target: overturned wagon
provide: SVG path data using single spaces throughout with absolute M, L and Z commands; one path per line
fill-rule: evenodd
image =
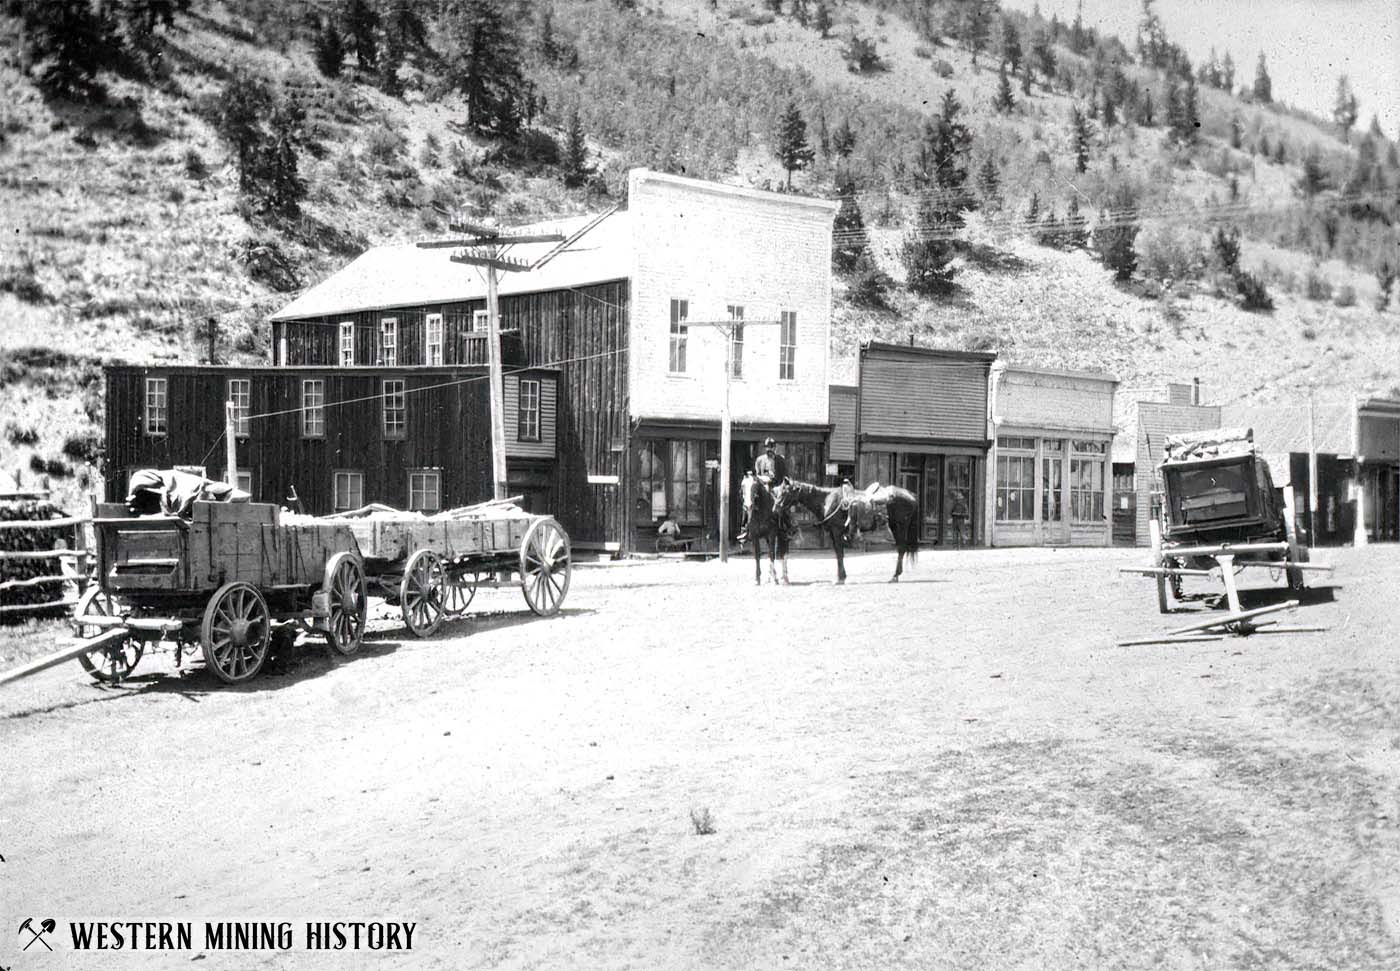
M 568 536 L 552 518 L 499 509 L 490 518 L 432 519 L 400 512 L 360 520 L 293 516 L 265 503 L 192 501 L 182 511 L 136 516 L 121 504 L 98 504 L 94 519 L 97 567 L 95 581 L 80 600 L 73 621 L 78 640 L 69 648 L 1 675 L 0 684 L 74 658 L 98 680 L 115 682 L 127 678 L 151 643 L 172 642 L 178 656 L 198 646 L 208 667 L 224 682 L 241 683 L 258 674 L 276 637 L 290 642 L 299 630 L 320 635 L 336 653 L 351 655 L 360 647 L 372 594 L 399 605 L 408 628 L 423 637 L 466 610 L 479 583 L 496 583 L 491 577 L 516 572 L 529 608 L 543 617 L 558 612 L 569 587 L 571 560 Z

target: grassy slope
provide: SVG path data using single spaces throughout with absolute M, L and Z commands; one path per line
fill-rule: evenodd
M 418 150 L 429 131 L 445 145 L 454 139 L 454 105 L 390 99 L 365 86 L 319 82 L 305 50 L 279 52 L 257 44 L 216 12 L 188 19 L 171 39 L 172 81 L 157 88 L 113 81 L 113 100 L 130 98 L 153 134 L 142 145 L 127 125 L 134 113 L 50 107 L 12 66 L 0 66 L 8 135 L 0 160 L 0 205 L 13 229 L 0 244 L 5 265 L 31 258 L 46 299 L 37 305 L 0 292 L 0 352 L 35 345 L 64 350 L 82 361 L 111 358 L 141 361 L 199 360 L 203 352 L 188 322 L 219 313 L 228 360 L 263 360 L 264 314 L 290 298 L 250 279 L 235 257 L 242 240 L 273 239 L 293 257 L 308 284 L 335 269 L 362 245 L 422 236 L 439 226 L 426 202 L 490 205 L 510 220 L 579 209 L 583 203 L 552 181 L 499 171 L 499 190 L 454 178 L 442 166 L 417 166 Z M 1360 305 L 1346 309 L 1310 302 L 1273 286 L 1278 308 L 1272 315 L 1249 315 L 1205 292 L 1176 300 L 1171 309 L 1118 288 L 1086 253 L 1064 254 L 1040 248 L 978 218 L 968 235 L 1001 256 L 964 266 L 957 298 L 936 303 L 898 296 L 895 313 L 862 312 L 838 297 L 833 328 L 834 381 L 854 381 L 853 356 L 859 340 L 874 337 L 957 347 L 992 346 L 1019 363 L 1107 369 L 1133 387 L 1200 375 L 1212 396 L 1268 398 L 1293 392 L 1304 379 L 1342 392 L 1389 387 L 1400 380 L 1400 346 L 1395 315 L 1368 310 L 1375 282 L 1337 264 L 1323 267 L 1334 283 L 1354 285 Z M 1091 199 L 1107 173 L 1109 153 L 1144 182 L 1159 205 L 1224 198 L 1224 180 L 1195 166 L 1171 167 L 1156 152 L 1161 130 L 1116 133 L 1096 150 L 1092 172 L 1077 180 L 1064 162 L 1068 98 L 1038 90 L 1007 119 L 989 111 L 996 73 L 972 68 L 968 53 L 944 46 L 933 53 L 954 67 L 952 80 L 938 79 L 908 25 L 855 4 L 842 5 L 831 40 L 786 21 L 750 27 L 729 3 L 714 14 L 699 0 L 662 0 L 645 13 L 810 73 L 821 86 L 850 85 L 870 97 L 926 111 L 951 84 L 969 108 L 981 151 L 992 145 L 1004 165 L 1009 210 L 1034 189 L 1048 202 L 1079 190 Z M 218 89 L 222 65 L 255 64 L 277 76 L 291 72 L 315 90 L 313 118 L 325 150 L 302 164 L 312 190 L 304 219 L 281 236 L 248 225 L 237 212 L 236 177 L 226 151 L 195 106 Z M 92 425 L 80 389 L 82 369 L 37 369 L 21 364 L 10 373 L 33 375 L 0 387 L 0 414 L 41 431 L 40 455 L 55 456 L 66 437 Z M 1208 91 L 1207 133 L 1236 110 L 1247 126 L 1300 139 L 1328 138 L 1300 120 L 1234 104 Z M 1258 163 L 1239 152 L 1244 198 L 1261 207 L 1286 203 L 1296 168 Z M 875 37 L 892 70 L 872 77 L 852 77 L 839 56 L 840 38 L 854 29 Z M 1247 242 L 1245 265 L 1300 279 L 1310 258 Z M 734 181 L 777 182 L 783 174 L 756 132 L 755 145 L 739 157 Z M 405 153 L 388 166 L 369 157 L 369 134 L 387 125 L 405 136 Z M 874 245 L 886 267 L 898 278 L 896 230 L 875 230 Z M 31 449 L 0 441 L 0 467 L 26 465 Z M 208 175 L 191 177 L 184 161 L 192 150 L 208 164 Z M 821 167 L 815 176 L 798 175 L 797 188 L 822 192 Z M 1056 161 L 1049 166 L 1030 164 L 1039 142 Z M 417 179 L 401 182 L 405 161 L 419 169 Z M 466 139 L 469 155 L 484 148 Z

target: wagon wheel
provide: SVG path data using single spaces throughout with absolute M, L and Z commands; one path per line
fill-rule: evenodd
M 252 678 L 262 666 L 269 652 L 271 629 L 269 610 L 263 597 L 255 587 L 245 582 L 230 582 L 220 588 L 210 600 L 205 610 L 201 626 L 201 647 L 206 663 L 220 679 L 228 683 L 242 683 Z
M 1290 562 L 1306 562 L 1307 558 L 1306 550 L 1300 546 L 1297 539 L 1296 526 L 1289 515 L 1285 513 L 1284 518 L 1284 528 L 1288 546 L 1287 557 Z M 1286 568 L 1286 574 L 1288 585 L 1291 591 L 1300 592 L 1305 589 L 1305 573 L 1302 569 Z
M 468 574 L 465 570 L 448 567 L 444 569 L 443 607 L 449 620 L 463 616 L 474 598 L 478 585 L 478 576 L 475 572 Z
M 399 587 L 399 599 L 403 618 L 410 631 L 420 638 L 430 636 L 438 630 L 445 616 L 445 575 L 442 563 L 437 554 L 430 550 L 420 548 L 409 560 Z
M 339 654 L 351 655 L 359 649 L 366 625 L 368 592 L 364 570 L 358 556 L 349 552 L 342 552 L 334 555 L 327 564 L 325 580 L 322 589 L 327 597 L 329 611 L 324 632 L 328 645 Z
M 567 593 L 571 577 L 571 557 L 568 536 L 553 518 L 542 518 L 533 523 L 525 536 L 520 555 L 520 581 L 525 599 L 533 612 L 541 616 L 550 616 L 557 613 Z
M 143 654 L 144 642 L 129 637 L 117 644 L 107 646 L 78 656 L 78 661 L 85 671 L 97 680 L 112 683 L 118 683 L 128 677 Z M 93 615 L 102 616 L 112 616 L 116 614 L 113 599 L 94 583 L 82 596 L 75 608 L 75 616 Z M 77 637 L 92 637 L 103 629 L 91 625 L 74 624 L 74 631 Z
M 1163 555 L 1161 530 L 1160 523 L 1154 518 L 1149 520 L 1149 532 L 1152 562 L 1152 566 L 1156 568 L 1163 568 L 1167 566 L 1167 558 Z M 1167 597 L 1167 578 L 1163 573 L 1154 574 L 1159 612 L 1165 614 L 1169 612 Z

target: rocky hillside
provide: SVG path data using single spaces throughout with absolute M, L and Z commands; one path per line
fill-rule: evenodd
M 794 191 L 846 197 L 861 210 L 873 267 L 891 278 L 882 301 L 840 279 L 833 328 L 834 381 L 851 381 L 857 342 L 872 337 L 997 350 L 1020 363 L 1108 369 L 1131 388 L 1199 375 L 1212 397 L 1270 400 L 1312 383 L 1339 395 L 1400 386 L 1400 323 L 1394 303 L 1379 311 L 1378 258 L 1395 259 L 1395 143 L 1354 132 L 1345 143 L 1332 125 L 1203 84 L 1195 144 L 1175 144 L 1160 119 L 1102 107 L 1106 90 L 1168 91 L 1167 72 L 1135 63 L 1113 38 L 1074 39 L 1053 25 L 1008 12 L 979 44 L 937 14 L 956 3 L 752 3 L 658 0 L 648 3 L 465 4 L 498 7 L 520 53 L 513 135 L 467 123 L 458 62 L 440 52 L 463 49 L 459 24 L 393 0 L 294 6 L 251 0 L 194 3 L 161 32 L 157 66 L 140 72 L 104 64 L 96 77 L 106 96 L 94 102 L 45 90 L 17 19 L 3 20 L 8 57 L 0 69 L 0 204 L 12 229 L 0 245 L 1 468 L 50 476 L 61 495 L 79 490 L 101 411 L 100 361 L 207 361 L 211 329 L 217 361 L 264 359 L 267 313 L 369 245 L 441 233 L 449 211 L 520 222 L 614 203 L 627 166 L 641 164 L 752 185 L 781 187 L 789 175 L 776 156 L 780 118 L 791 103 L 803 119 L 813 159 L 790 174 Z M 970 133 L 967 225 L 954 235 L 951 286 L 935 297 L 911 293 L 900 253 L 931 187 L 920 175 L 924 127 L 953 90 Z M 305 194 L 289 213 L 251 199 L 230 130 L 230 90 L 251 75 L 296 109 L 291 149 Z M 1124 280 L 1102 265 L 1093 246 L 1045 246 L 1029 206 L 1062 215 L 1073 198 L 1092 226 L 1115 192 L 1132 192 L 1138 268 Z M 347 19 L 356 8 L 379 12 L 382 50 L 404 9 L 420 12 L 421 35 L 399 44 L 395 69 L 365 65 Z M 1273 310 L 1247 311 L 1209 242 L 1221 226 L 1242 232 L 1240 266 L 1266 286 Z M 1043 33 L 1055 68 L 1009 79 L 1013 104 L 996 106 L 1006 23 L 1027 51 Z M 1078 171 L 1069 119 L 1075 106 L 1092 115 L 1085 171 Z M 338 78 L 323 71 L 327 26 L 334 26 L 348 49 Z M 859 41 L 878 59 L 871 70 L 850 70 Z M 998 184 L 983 184 L 989 160 Z

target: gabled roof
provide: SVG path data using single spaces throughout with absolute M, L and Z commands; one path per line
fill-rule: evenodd
M 374 247 L 270 316 L 273 322 L 392 308 L 457 302 L 486 298 L 485 269 L 451 262 L 455 249 L 421 249 L 412 243 Z M 621 279 L 630 276 L 630 225 L 626 211 L 612 212 L 539 269 L 526 272 L 503 272 L 498 275 L 500 294 L 540 292 Z M 568 237 L 599 217 L 588 215 L 510 230 L 519 233 L 557 232 Z M 509 246 L 506 257 L 532 263 L 558 247 L 557 242 Z

